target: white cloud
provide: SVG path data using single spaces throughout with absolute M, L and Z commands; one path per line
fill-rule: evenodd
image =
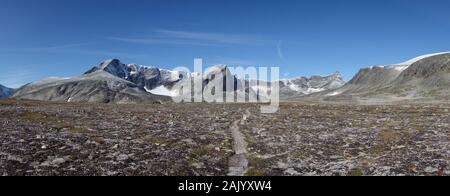
M 161 30 L 155 30 L 152 34 L 138 37 L 109 37 L 109 39 L 119 41 L 132 43 L 147 44 L 161 44 L 184 45 L 213 46 L 240 45 L 260 45 L 269 44 L 271 41 L 258 38 L 254 36 L 239 34 L 214 33 L 208 32 L 201 32 L 179 31 L 169 30 L 163 29 Z
M 178 45 L 188 45 L 207 46 L 221 46 L 220 44 L 208 43 L 203 42 L 199 41 L 181 40 L 175 40 L 163 38 L 131 38 L 113 37 L 109 37 L 109 39 L 117 41 L 132 43 L 139 44 L 159 44 Z

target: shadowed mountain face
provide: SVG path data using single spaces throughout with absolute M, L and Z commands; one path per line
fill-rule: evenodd
M 425 55 L 424 58 L 415 58 L 415 60 L 408 61 L 403 64 L 373 67 L 361 69 L 355 77 L 344 86 L 335 90 L 331 90 L 317 93 L 307 97 L 309 98 L 320 98 L 327 101 L 354 101 L 363 100 L 381 102 L 385 102 L 407 100 L 427 100 L 431 101 L 448 100 L 450 93 L 450 53 L 441 53 L 434 55 Z
M 13 92 L 14 94 L 14 89 L 9 88 L 2 85 L 0 85 L 0 98 L 4 98 L 12 96 Z

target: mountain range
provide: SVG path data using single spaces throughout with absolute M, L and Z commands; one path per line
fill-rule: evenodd
M 450 99 L 450 53 L 446 52 L 420 56 L 400 64 L 373 66 L 361 69 L 351 80 L 342 87 L 325 91 L 304 97 L 301 99 L 311 99 L 315 100 L 319 99 L 325 101 L 346 101 L 369 102 L 385 102 L 402 101 L 406 100 L 411 101 L 445 101 Z
M 136 103 L 160 101 L 167 101 L 170 97 L 179 96 L 179 92 L 176 92 L 173 88 L 176 84 L 190 83 L 198 73 L 193 73 L 178 71 L 172 71 L 155 67 L 146 66 L 135 64 L 125 64 L 117 59 L 110 59 L 102 62 L 86 72 L 81 76 L 69 78 L 50 78 L 28 84 L 18 89 L 13 97 L 20 99 L 26 99 L 52 101 L 83 102 L 120 103 Z M 338 72 L 326 77 L 314 76 L 309 78 L 303 77 L 295 79 L 278 81 L 280 85 L 280 94 L 286 97 L 306 95 L 315 92 L 336 88 L 345 84 L 340 74 Z M 241 91 L 245 96 L 251 95 L 256 97 L 258 89 L 257 83 L 252 83 L 247 80 L 242 79 L 232 75 L 229 69 L 226 65 L 217 65 L 210 68 L 204 73 L 202 89 L 196 89 L 195 95 L 211 89 L 206 89 L 212 78 L 220 73 L 225 76 L 233 76 L 231 84 L 225 84 L 222 90 L 226 92 L 226 85 L 240 86 L 245 84 L 247 85 L 245 89 L 234 88 L 234 91 Z
M 359 101 L 382 102 L 409 100 L 448 100 L 450 93 L 450 53 L 435 53 L 437 54 L 424 55 L 399 64 L 373 66 L 361 69 L 349 82 L 345 82 L 339 72 L 324 77 L 320 76 L 302 77 L 291 79 L 284 79 L 271 83 L 280 85 L 280 100 L 347 101 Z M 190 84 L 198 73 L 194 73 L 179 71 L 172 71 L 155 67 L 132 64 L 125 64 L 116 58 L 102 62 L 78 77 L 66 78 L 50 78 L 28 84 L 14 91 L 14 90 L 1 86 L 1 97 L 11 96 L 18 99 L 26 99 L 50 101 L 77 102 L 125 103 L 149 103 L 170 101 L 170 97 L 175 97 L 181 94 L 174 89 L 174 85 Z M 225 83 L 222 89 L 225 93 L 227 85 L 241 86 L 245 84 L 245 89 L 234 88 L 234 91 L 240 91 L 246 95 L 256 95 L 258 91 L 269 91 L 256 84 L 259 82 L 249 81 L 232 75 L 226 65 L 217 65 L 207 70 L 202 80 L 203 88 L 195 90 L 194 94 L 209 90 L 208 83 L 219 73 L 233 77 L 230 84 Z

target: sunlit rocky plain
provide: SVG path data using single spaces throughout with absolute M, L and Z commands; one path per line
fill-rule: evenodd
M 140 104 L 129 105 L 20 101 L 19 100 L 0 100 L 0 175 L 155 175 L 159 176 L 198 175 L 204 176 L 247 175 L 252 176 L 283 175 L 450 175 L 450 104 L 409 104 L 375 105 L 321 104 L 300 102 L 282 103 L 279 112 L 274 114 L 260 114 L 260 105 L 248 104 Z

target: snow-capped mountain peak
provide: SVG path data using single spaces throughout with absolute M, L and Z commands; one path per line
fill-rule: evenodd
M 302 77 L 291 79 L 286 79 L 280 80 L 280 94 L 287 96 L 297 96 L 306 95 L 323 91 L 338 88 L 344 85 L 346 82 L 344 81 L 340 72 L 335 72 L 325 77 L 319 76 L 313 76 L 308 78 L 306 77 Z
M 89 74 L 100 71 L 104 71 L 112 75 L 131 82 L 150 93 L 157 94 L 164 92 L 163 95 L 165 95 L 169 92 L 171 87 L 177 82 L 189 76 L 187 73 L 183 73 L 179 71 L 172 71 L 155 67 L 136 64 L 123 64 L 120 60 L 116 59 L 111 59 L 102 62 L 84 74 Z M 157 89 L 154 91 L 152 90 Z
M 155 67 L 151 67 L 135 64 L 123 64 L 117 59 L 110 59 L 102 62 L 86 73 L 87 74 L 99 71 L 104 71 L 113 75 L 131 82 L 150 93 L 159 95 L 170 96 L 175 96 L 176 92 L 171 88 L 176 84 L 182 80 L 191 78 L 199 75 L 194 73 L 188 73 L 177 71 L 172 71 Z M 281 96 L 287 95 L 300 96 L 340 87 L 346 83 L 343 79 L 340 72 L 336 72 L 324 77 L 320 76 L 304 77 L 300 77 L 292 79 L 284 79 L 277 82 L 280 84 L 280 92 Z M 235 80 L 244 81 L 243 79 L 239 79 L 230 72 L 227 65 L 219 64 L 206 69 L 203 75 L 205 80 L 204 84 L 208 84 L 209 79 L 211 79 L 214 74 L 216 79 L 218 74 L 222 74 L 222 77 L 233 76 Z M 255 92 L 268 89 L 262 89 L 258 86 L 250 86 Z M 228 85 L 233 85 L 232 81 Z

